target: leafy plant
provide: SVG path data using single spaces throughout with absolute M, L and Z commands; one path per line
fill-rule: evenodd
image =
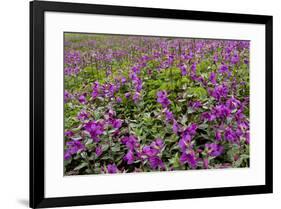
M 64 146 L 64 175 L 80 175 L 93 174 L 185 170 L 194 169 L 237 168 L 250 166 L 249 139 L 249 41 L 164 38 L 133 36 L 121 36 L 65 33 L 64 49 L 65 53 L 64 68 L 64 125 L 65 129 Z

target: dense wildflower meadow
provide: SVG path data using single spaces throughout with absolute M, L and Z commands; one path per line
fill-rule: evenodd
M 128 36 L 114 35 L 64 33 L 64 175 L 71 175 L 163 171 L 249 167 L 249 132 L 249 41 L 197 39 L 162 37 Z

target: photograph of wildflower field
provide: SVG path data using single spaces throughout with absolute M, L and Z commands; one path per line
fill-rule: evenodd
M 168 171 L 227 168 L 244 168 L 250 166 L 250 161 L 249 82 L 249 55 L 250 41 L 185 38 L 98 34 L 72 33 L 64 33 L 64 175 L 104 174 L 142 172 Z

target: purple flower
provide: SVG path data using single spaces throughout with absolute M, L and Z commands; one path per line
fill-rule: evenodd
M 70 98 L 71 100 L 71 94 L 67 91 L 65 89 L 64 96 L 64 102 L 68 102 L 69 100 Z
M 111 108 L 109 108 L 108 112 L 108 116 L 111 118 L 113 118 L 116 114 L 116 112 Z
M 176 135 L 177 134 L 179 130 L 179 126 L 176 120 L 174 118 L 173 123 L 173 131 Z
M 156 140 L 152 142 L 150 146 L 155 149 L 161 150 L 164 146 L 164 141 L 161 139 L 160 138 L 156 139 Z
M 125 97 L 128 99 L 131 95 L 130 91 L 129 93 L 128 91 L 126 94 L 125 92 Z
M 166 121 L 169 122 L 173 120 L 174 118 L 173 113 L 166 108 L 164 110 L 166 118 Z
M 135 92 L 134 96 L 133 94 L 133 99 L 136 104 L 139 100 L 140 98 L 140 93 L 139 92 Z
M 178 145 L 179 145 L 181 151 L 184 152 L 188 149 L 192 148 L 191 142 L 192 138 L 191 137 L 187 132 L 183 132 L 182 137 L 179 141 Z
M 136 91 L 139 92 L 142 90 L 142 80 L 138 77 L 136 73 L 131 73 L 130 76 L 131 79 L 133 84 L 134 84 Z
M 219 71 L 221 73 L 227 73 L 228 71 L 228 66 L 224 64 L 220 66 Z
M 118 86 L 113 84 L 108 84 L 108 88 L 107 86 L 108 90 L 109 91 L 105 91 L 105 95 L 109 97 L 112 97 L 117 90 L 118 90 Z
M 64 69 L 64 74 L 70 76 L 73 74 L 73 68 L 71 67 L 67 67 L 65 68 Z
M 186 164 L 187 162 L 189 166 L 193 169 L 195 169 L 197 166 L 197 161 L 194 151 L 189 152 L 187 155 L 187 153 L 183 153 L 180 158 L 180 163 L 182 164 Z
M 224 135 L 225 139 L 231 142 L 237 141 L 236 140 L 236 135 L 235 130 L 234 132 L 231 128 L 227 127 L 229 128 L 226 128 Z
M 207 154 L 208 152 L 209 156 L 216 157 L 222 154 L 223 150 L 223 147 L 221 145 L 214 143 L 207 143 L 206 145 L 205 143 L 206 150 L 207 148 Z
M 127 80 L 125 77 L 122 77 L 121 80 L 122 84 L 125 84 Z
M 216 119 L 216 116 L 213 114 L 209 112 L 205 112 L 201 114 L 202 121 L 203 120 L 212 121 Z
M 131 150 L 135 149 L 135 147 L 139 146 L 139 145 L 138 141 L 136 137 L 132 135 L 126 137 L 123 137 L 121 140 L 122 144 L 126 145 L 127 148 Z
M 97 80 L 96 83 L 95 81 L 92 87 L 92 91 L 93 89 L 92 93 L 92 97 L 94 100 L 97 96 L 98 98 L 99 92 L 99 84 Z
M 199 101 L 191 101 L 189 105 L 192 107 L 190 108 L 197 109 L 202 107 L 202 103 Z
M 235 119 L 238 121 L 240 121 L 244 119 L 245 117 L 244 113 L 243 115 L 243 111 L 244 110 L 240 109 L 235 113 Z
M 194 136 L 196 133 L 196 131 L 198 127 L 198 125 L 194 123 L 193 123 L 189 125 L 185 131 L 187 133 L 192 136 Z
M 181 152 L 185 153 L 187 150 L 191 150 L 193 148 L 193 144 L 191 142 L 192 138 L 196 133 L 197 128 L 198 128 L 197 124 L 192 124 L 186 128 L 182 133 L 181 138 L 179 141 L 178 145 L 179 145 Z
M 118 86 L 117 86 L 114 84 L 108 83 L 106 83 L 102 85 L 100 89 L 101 89 L 101 93 L 102 92 L 104 97 L 110 98 L 114 96 L 114 93 L 118 90 Z
M 214 62 L 217 62 L 218 60 L 218 55 L 216 54 L 214 54 L 213 58 Z
M 231 110 L 232 110 L 236 109 L 240 106 L 241 102 L 232 96 L 231 98 L 226 101 L 226 106 Z
M 72 156 L 70 152 L 66 151 L 64 154 L 64 158 L 65 160 L 69 160 Z
M 141 57 L 141 61 L 144 62 L 146 62 L 150 59 L 149 56 L 145 55 Z
M 134 83 L 136 91 L 139 92 L 142 90 L 142 81 L 143 80 L 139 79 L 134 82 Z
M 215 85 L 217 83 L 216 80 L 216 73 L 215 72 L 211 72 L 210 74 L 210 78 L 209 78 L 211 82 L 211 83 Z
M 152 156 L 154 157 L 150 157 L 148 161 L 149 161 L 149 164 L 152 169 L 157 169 L 159 167 L 163 169 L 164 168 L 164 164 L 161 159 L 161 158 L 157 156 Z
M 70 131 L 66 131 L 65 134 L 65 136 L 70 137 L 71 137 L 75 134 L 73 132 L 69 130 Z
M 78 120 L 82 121 L 88 119 L 89 115 L 86 111 L 81 111 L 80 113 L 79 111 L 78 117 L 77 115 Z
M 81 58 L 80 53 L 79 51 L 73 52 L 69 51 L 65 53 L 65 63 L 67 66 L 64 70 L 64 72 L 65 74 L 71 76 L 69 75 L 74 75 L 78 74 L 80 70 L 78 66 L 80 64 Z
M 138 66 L 133 66 L 131 69 L 134 73 L 139 74 L 140 72 L 140 68 L 136 67 Z
M 132 72 L 132 74 L 131 72 L 129 76 L 132 81 L 134 81 L 138 80 L 138 77 L 136 73 Z
M 116 100 L 117 103 L 122 103 L 122 98 L 121 97 L 117 97 Z
M 226 118 L 230 116 L 231 112 L 231 110 L 225 105 L 219 105 L 215 106 L 212 110 L 212 114 L 216 116 L 216 118 Z
M 95 150 L 95 153 L 98 158 L 102 153 L 103 153 L 102 148 L 101 146 L 97 146 Z
M 196 73 L 197 64 L 195 63 L 193 63 L 191 67 L 191 70 L 195 75 Z
M 76 153 L 83 151 L 85 148 L 84 144 L 81 141 L 77 140 L 74 140 L 66 142 L 67 150 L 66 150 L 64 158 L 67 160 L 71 158 L 70 157 L 74 154 L 78 154 Z
M 147 156 L 150 157 L 152 157 L 158 154 L 159 152 L 159 150 L 150 146 L 147 146 L 147 145 L 142 148 L 142 153 Z
M 223 84 L 221 85 L 216 86 L 212 92 L 211 93 L 211 94 L 215 99 L 220 100 L 222 98 L 226 98 L 228 94 L 229 90 L 227 86 Z
M 83 95 L 79 96 L 79 97 L 78 101 L 82 104 L 85 104 L 86 102 L 86 97 Z
M 75 65 L 80 63 L 81 59 L 80 51 L 69 51 L 65 53 L 65 63 L 68 65 Z
M 125 156 L 123 157 L 124 161 L 126 161 L 128 165 L 135 163 L 134 162 L 134 155 L 132 150 L 129 150 Z
M 168 58 L 167 62 L 169 63 L 167 64 L 171 66 L 172 65 L 174 60 L 174 56 L 173 55 L 169 55 Z
M 68 142 L 65 144 L 69 147 L 68 148 L 71 152 L 73 154 L 77 153 L 79 151 L 84 149 L 85 147 L 83 143 L 81 141 L 77 140 L 73 140 Z
M 111 121 L 110 122 L 113 128 L 117 128 L 117 129 L 121 127 L 123 122 L 122 121 L 121 119 L 111 119 Z
M 108 164 L 107 167 L 107 172 L 111 174 L 119 172 L 118 171 L 118 169 L 116 165 L 114 164 Z
M 217 130 L 216 130 L 215 134 L 215 138 L 217 141 L 221 141 L 222 139 L 221 131 Z
M 159 167 L 164 168 L 164 165 L 160 157 L 158 156 L 164 147 L 164 141 L 161 139 L 157 139 L 154 141 L 148 146 L 147 145 L 142 148 L 142 150 L 141 154 L 144 158 L 148 159 L 150 167 L 154 169 L 158 168 Z
M 157 94 L 157 102 L 161 104 L 163 108 L 164 108 L 168 107 L 171 103 L 167 97 L 167 92 L 165 91 L 158 91 Z
M 182 64 L 181 66 L 180 64 L 180 68 L 182 76 L 188 75 L 187 74 L 187 70 L 186 65 Z
M 89 122 L 84 126 L 86 131 L 90 133 L 91 137 L 95 142 L 99 142 L 101 140 L 98 137 L 103 134 L 104 128 L 102 123 L 94 121 L 91 121 Z
M 237 137 L 238 138 L 242 137 L 244 134 L 244 130 L 239 124 L 235 132 Z
M 239 62 L 239 58 L 238 54 L 234 54 L 231 58 L 231 63 L 233 64 L 237 64 Z

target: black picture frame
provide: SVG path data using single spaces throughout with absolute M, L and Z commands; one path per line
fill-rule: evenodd
M 273 54 L 273 16 L 209 12 L 179 10 L 148 8 L 117 6 L 57 2 L 35 1 L 30 3 L 30 208 L 36 208 L 70 206 L 97 204 L 116 203 L 146 201 L 165 200 L 188 198 L 195 198 L 221 196 L 246 195 L 250 194 L 273 193 Z M 266 75 L 266 105 L 265 103 L 266 111 L 265 132 L 266 145 L 265 149 L 266 157 L 265 185 L 217 188 L 165 191 L 134 193 L 102 195 L 66 197 L 45 198 L 44 189 L 44 121 L 44 61 L 44 11 L 79 13 L 144 17 L 151 18 L 155 17 L 160 18 L 181 19 L 211 21 L 230 22 L 260 24 L 265 24 L 266 61 L 265 65 Z

